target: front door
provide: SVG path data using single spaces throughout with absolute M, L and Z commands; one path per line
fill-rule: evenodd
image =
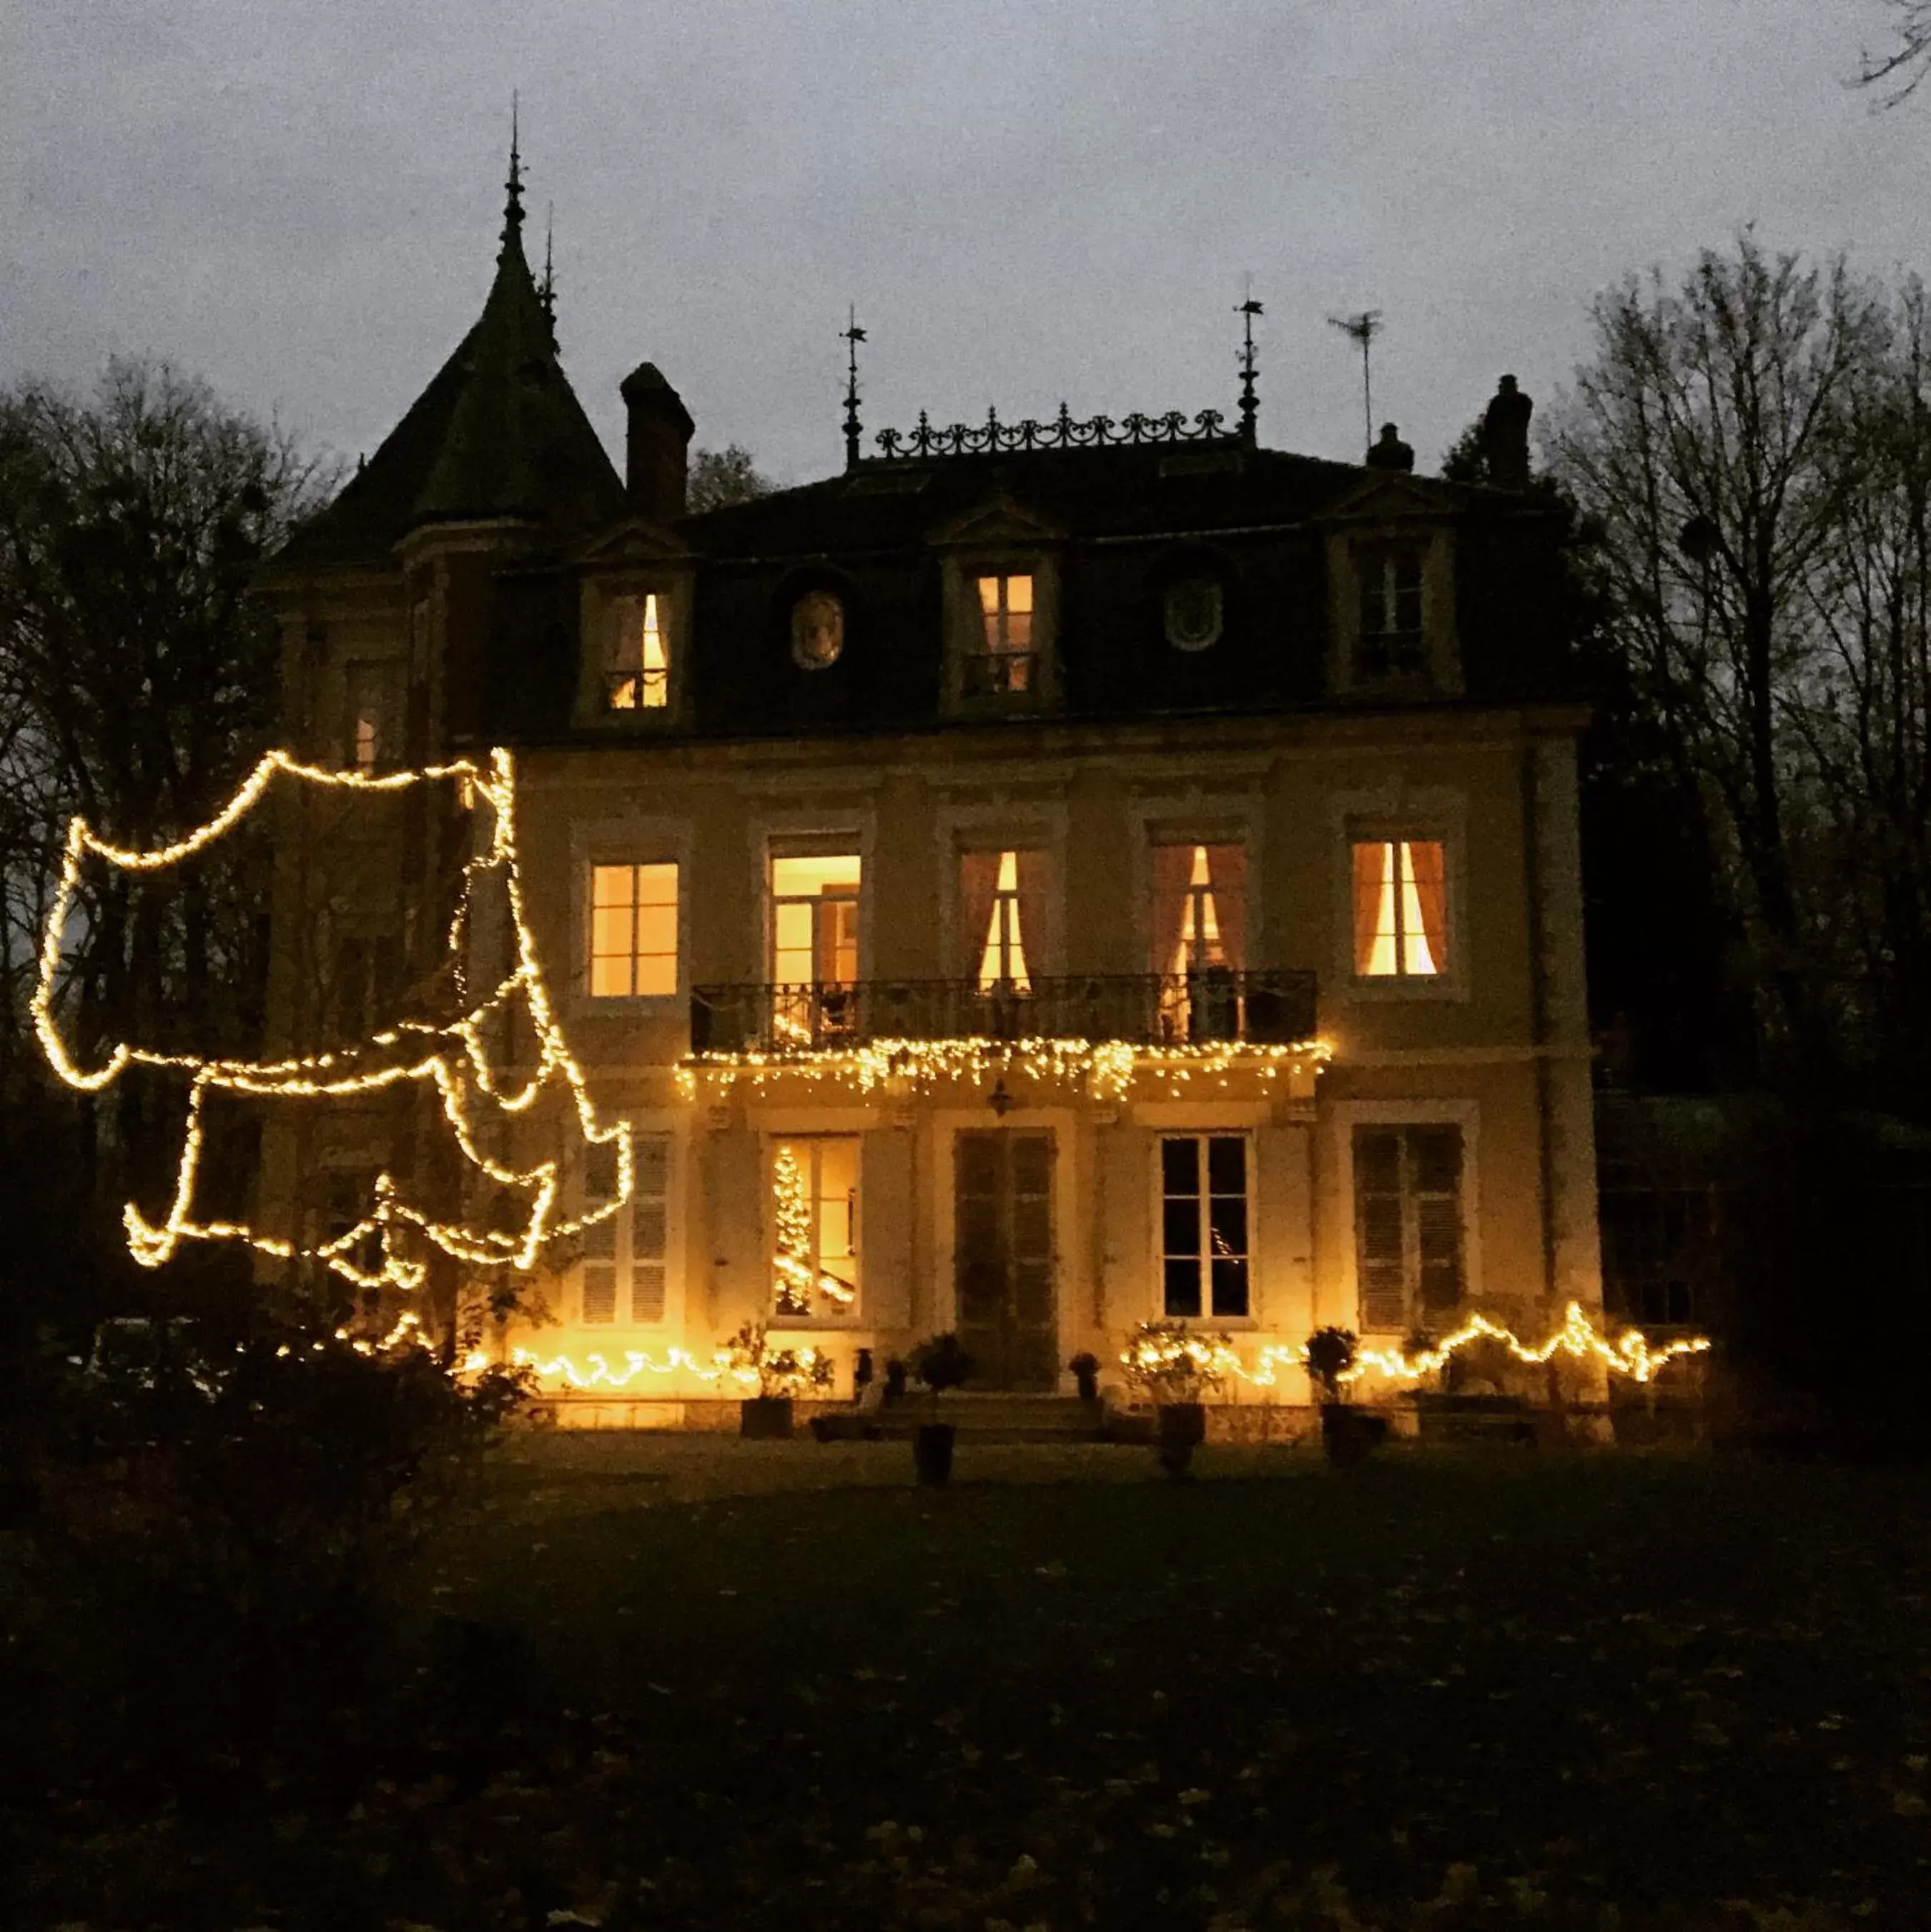
M 1014 1390 L 1050 1389 L 1056 1384 L 1059 1364 L 1054 1298 L 1051 1193 L 1054 1144 L 1050 1131 L 963 1130 L 956 1137 L 955 1156 L 955 1259 L 957 1331 L 962 1346 L 977 1365 L 971 1387 Z

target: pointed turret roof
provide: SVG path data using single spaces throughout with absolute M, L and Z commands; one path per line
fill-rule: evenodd
M 515 518 L 530 520 L 544 541 L 569 543 L 622 516 L 626 506 L 623 484 L 562 370 L 554 347 L 553 327 L 523 252 L 521 167 L 513 140 L 504 225 L 494 280 L 478 321 L 380 448 L 326 508 L 301 528 L 276 561 L 280 566 L 386 562 L 395 544 L 409 532 L 434 522 Z

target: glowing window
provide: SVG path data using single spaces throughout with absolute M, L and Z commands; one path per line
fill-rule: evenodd
M 858 918 L 862 861 L 857 853 L 833 855 L 773 858 L 770 862 L 773 980 L 780 984 L 850 986 L 858 979 Z
M 773 1147 L 771 1160 L 773 1312 L 778 1318 L 794 1319 L 839 1316 L 851 1312 L 857 1300 L 859 1142 L 857 1136 L 811 1136 L 781 1141 Z
M 975 648 L 969 652 L 964 667 L 964 687 L 969 696 L 1023 693 L 1034 688 L 1035 659 L 1034 641 L 1034 579 L 1030 574 L 982 574 L 976 579 L 981 628 Z
M 653 593 L 615 599 L 611 608 L 610 647 L 605 677 L 606 708 L 619 711 L 663 709 L 668 706 L 670 668 L 668 640 L 663 622 L 663 599 Z
M 1444 847 L 1440 840 L 1356 840 L 1353 845 L 1353 970 L 1361 977 L 1430 977 L 1441 975 L 1447 968 Z
M 1003 991 L 1024 994 L 1031 992 L 1025 949 L 1017 852 L 1006 850 L 997 854 L 997 866 L 978 972 L 978 986 L 982 992 Z
M 841 656 L 844 639 L 844 612 L 839 598 L 828 592 L 816 590 L 806 593 L 794 605 L 791 621 L 791 647 L 794 660 L 801 668 L 823 669 L 836 662 Z
M 593 998 L 620 998 L 674 995 L 678 983 L 678 867 L 674 862 L 597 866 L 592 868 L 590 985 Z
M 356 662 L 346 667 L 347 725 L 346 750 L 353 768 L 367 775 L 396 761 L 398 730 L 395 668 L 385 663 Z
M 1168 1318 L 1245 1317 L 1249 1312 L 1249 1211 L 1248 1148 L 1245 1137 L 1237 1135 L 1166 1136 L 1160 1143 L 1164 1311 Z

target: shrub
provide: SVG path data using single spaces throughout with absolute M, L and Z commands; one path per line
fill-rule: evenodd
M 1194 1402 L 1221 1390 L 1236 1360 L 1231 1336 L 1224 1331 L 1192 1332 L 1183 1320 L 1141 1323 L 1129 1336 L 1120 1360 L 1130 1386 L 1155 1403 Z
M 1345 1378 L 1355 1364 L 1358 1352 L 1357 1337 L 1353 1330 L 1331 1324 L 1318 1329 L 1309 1336 L 1304 1348 L 1303 1364 L 1327 1400 L 1339 1400 Z
M 975 1373 L 976 1364 L 953 1334 L 947 1333 L 920 1342 L 912 1352 L 909 1365 L 913 1377 L 937 1396 L 947 1388 L 962 1385 Z

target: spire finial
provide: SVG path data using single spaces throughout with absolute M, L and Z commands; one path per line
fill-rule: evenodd
M 518 136 L 518 104 L 517 93 L 512 90 L 512 132 L 503 227 L 501 238 L 506 248 L 513 244 L 519 244 L 524 216 L 522 205 L 522 185 Z
M 537 293 L 547 320 L 551 350 L 554 351 L 557 346 L 554 284 L 553 268 L 554 203 L 546 204 L 545 250 L 542 280 Z
M 1239 436 L 1251 446 L 1257 440 L 1257 362 L 1253 332 L 1254 319 L 1264 314 L 1263 304 L 1251 296 L 1251 274 L 1246 278 L 1245 299 L 1236 310 L 1244 318 L 1244 338 L 1240 355 L 1241 385 Z
M 848 375 L 844 427 L 848 468 L 855 467 L 860 460 L 860 430 L 855 347 L 866 339 L 866 332 L 855 323 L 855 304 L 850 305 L 847 329 L 840 334 L 848 343 Z

